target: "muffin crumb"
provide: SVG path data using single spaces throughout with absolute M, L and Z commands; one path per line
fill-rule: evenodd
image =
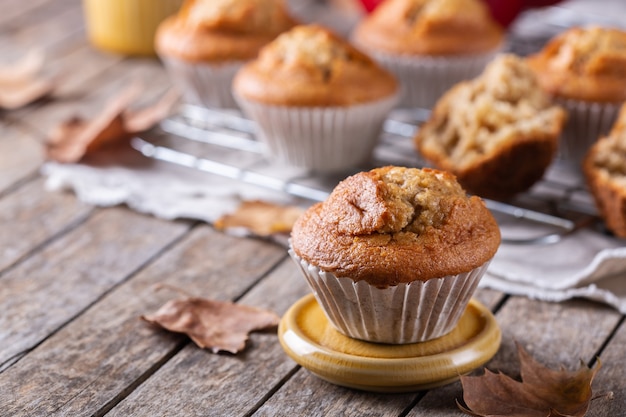
M 533 74 L 522 60 L 512 55 L 504 55 L 492 62 L 486 69 L 483 75 L 471 82 L 462 84 L 454 90 L 454 99 L 446 102 L 448 108 L 444 115 L 435 113 L 436 120 L 432 127 L 436 134 L 430 136 L 428 127 L 423 135 L 423 143 L 419 146 L 439 148 L 460 170 L 474 163 L 481 157 L 497 149 L 501 144 L 514 139 L 520 135 L 538 135 L 549 134 L 555 130 L 553 120 L 563 118 L 563 111 L 556 106 L 552 106 L 547 96 L 541 91 Z
M 420 129 L 415 139 L 416 148 L 438 167 L 453 171 L 465 187 L 484 196 L 506 196 L 523 190 L 539 179 L 556 152 L 558 137 L 566 118 L 565 110 L 551 104 L 549 97 L 540 87 L 534 74 L 522 59 L 512 54 L 503 54 L 488 65 L 482 75 L 473 80 L 457 84 L 439 101 L 429 121 Z M 505 164 L 498 166 L 495 160 L 502 155 L 515 159 L 515 155 L 506 155 L 515 146 L 533 147 L 537 155 L 532 155 L 532 149 L 523 151 L 518 158 L 530 157 L 529 165 L 520 167 Z M 487 166 L 487 162 L 493 165 L 491 169 L 502 169 L 500 173 L 493 171 L 488 173 L 488 178 L 472 179 L 481 164 Z M 499 179 L 509 178 L 510 182 L 488 187 L 495 181 Z M 523 179 L 520 183 L 513 183 L 514 178 Z M 522 172 L 524 177 L 513 177 Z

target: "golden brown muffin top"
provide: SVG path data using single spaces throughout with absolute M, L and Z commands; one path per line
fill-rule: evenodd
M 437 104 L 429 120 L 418 132 L 415 139 L 418 149 L 430 159 L 436 159 L 438 167 L 458 172 L 491 156 L 512 141 L 518 141 L 526 138 L 547 136 L 557 138 L 566 119 L 566 111 L 552 104 L 548 95 L 540 87 L 536 77 L 524 60 L 512 54 L 503 54 L 494 59 L 485 69 L 481 75 L 473 80 L 459 83 L 444 95 Z
M 395 78 L 366 55 L 328 30 L 318 25 L 300 25 L 282 34 L 261 50 L 257 59 L 245 65 L 235 77 L 233 88 L 236 93 L 253 100 L 269 104 L 304 106 L 344 106 L 363 103 L 393 96 L 398 88 Z
M 167 19 L 158 28 L 156 38 L 157 51 L 161 54 L 175 57 L 192 62 L 208 61 L 247 60 L 256 57 L 260 48 L 272 40 L 279 34 L 293 27 L 297 23 L 288 13 L 283 0 L 186 0 L 177 14 Z
M 586 28 L 572 28 L 556 36 L 538 53 L 528 58 L 529 63 L 536 73 L 543 88 L 552 94 L 560 98 L 604 102 L 620 102 L 626 100 L 626 32 L 616 29 L 593 26 Z
M 439 56 L 472 54 L 492 51 L 500 46 L 503 40 L 503 30 L 493 19 L 486 5 L 480 0 L 386 0 L 357 25 L 353 37 L 357 44 L 369 49 L 392 54 L 425 55 Z
M 468 197 L 452 175 L 442 171 L 388 166 L 350 176 L 339 184 L 326 201 L 312 206 L 296 222 L 291 233 L 291 245 L 296 254 L 311 264 L 342 277 L 348 277 L 356 281 L 364 280 L 373 285 L 383 287 L 420 280 L 421 281 L 467 272 L 484 264 L 493 257 L 500 243 L 499 229 L 493 216 L 478 197 Z

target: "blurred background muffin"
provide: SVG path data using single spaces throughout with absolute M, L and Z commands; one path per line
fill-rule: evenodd
M 435 170 L 388 166 L 356 174 L 338 184 L 326 201 L 310 207 L 296 222 L 291 233 L 290 254 L 296 262 L 329 320 L 342 333 L 351 337 L 373 342 L 392 343 L 413 343 L 437 338 L 453 330 L 500 243 L 500 232 L 495 220 L 479 197 L 469 197 L 450 173 Z
M 475 77 L 504 45 L 504 31 L 493 19 L 488 8 L 482 0 L 386 0 L 356 25 L 352 38 L 356 45 L 371 55 L 398 77 L 401 83 L 403 92 L 400 107 L 430 109 L 444 92 L 459 81 Z
M 622 105 L 618 118 L 609 134 L 592 145 L 585 158 L 583 167 L 589 188 L 593 196 L 599 212 L 609 230 L 619 237 L 626 238 L 626 105 Z
M 560 147 L 560 152 L 564 160 L 573 164 L 580 172 L 580 163 L 591 145 L 600 137 L 607 134 L 616 119 L 620 106 L 626 99 L 626 31 L 596 26 L 578 27 L 569 29 L 556 36 L 539 52 L 528 57 L 528 63 L 536 74 L 543 89 L 552 95 L 556 101 L 566 109 L 569 115 L 568 122 L 564 130 Z
M 258 58 L 245 65 L 237 74 L 233 83 L 233 91 L 244 113 L 258 124 L 258 138 L 267 144 L 270 158 L 280 163 L 321 173 L 346 172 L 369 161 L 373 150 L 378 141 L 383 122 L 397 101 L 398 87 L 395 78 L 366 55 L 327 29 L 317 25 L 301 25 L 283 34 L 261 50 Z
M 511 54 L 505 54 L 498 57 L 488 65 L 483 74 L 473 80 L 459 83 L 440 99 L 429 119 L 421 128 L 415 137 L 415 144 L 420 153 L 438 168 L 447 170 L 457 175 L 459 182 L 470 191 L 484 197 L 504 199 L 529 188 L 540 179 L 556 155 L 559 137 L 566 118 L 564 110 L 552 104 L 547 93 L 542 90 L 535 76 L 523 59 Z
M 296 24 L 295 20 L 289 15 L 283 0 L 186 0 L 177 15 L 168 18 L 158 28 L 155 41 L 157 53 L 164 63 L 173 81 L 183 93 L 188 102 L 208 107 L 225 108 L 235 108 L 236 104 L 231 93 L 232 78 L 238 69 L 246 62 L 256 57 L 260 49 L 278 35 Z

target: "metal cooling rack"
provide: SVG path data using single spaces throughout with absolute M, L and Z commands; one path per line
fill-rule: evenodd
M 167 162 L 287 194 L 291 196 L 311 201 L 323 201 L 337 183 L 350 172 L 338 177 L 315 176 L 302 171 L 276 168 L 264 156 L 264 145 L 255 139 L 255 123 L 234 112 L 208 109 L 190 105 L 183 105 L 178 113 L 163 121 L 157 129 L 142 137 L 134 137 L 131 145 L 147 157 Z M 600 224 L 592 200 L 583 185 L 580 176 L 555 163 L 542 180 L 529 191 L 508 202 L 485 200 L 487 206 L 502 224 L 515 224 L 508 234 L 503 231 L 502 243 L 523 245 L 555 243 L 582 228 Z M 371 166 L 361 167 L 355 171 L 385 165 L 398 165 L 420 167 L 427 165 L 414 150 L 412 139 L 419 126 L 428 117 L 429 111 L 394 112 L 385 123 L 379 144 L 375 150 Z M 541 226 L 541 232 L 529 235 L 523 226 L 524 222 L 531 222 Z

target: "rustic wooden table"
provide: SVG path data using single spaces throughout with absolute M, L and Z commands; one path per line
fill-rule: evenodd
M 152 312 L 173 296 L 166 291 L 155 292 L 154 284 L 168 284 L 201 296 L 244 303 L 284 313 L 291 304 L 309 291 L 283 247 L 265 240 L 227 236 L 204 223 L 188 221 L 168 221 L 137 213 L 125 207 L 99 208 L 82 203 L 71 193 L 45 191 L 40 168 L 44 160 L 42 144 L 52 126 L 75 112 L 92 114 L 114 89 L 134 75 L 149 79 L 152 94 L 161 93 L 170 82 L 156 59 L 128 58 L 96 51 L 86 41 L 80 0 L 0 0 L 0 57 L 11 58 L 35 46 L 46 52 L 48 68 L 63 76 L 53 98 L 0 114 L 0 416 L 191 416 L 461 416 L 454 400 L 463 397 L 460 382 L 428 391 L 399 394 L 375 394 L 339 387 L 318 379 L 286 356 L 274 332 L 253 333 L 245 350 L 237 355 L 211 353 L 197 347 L 185 337 L 155 330 L 138 319 L 140 315 Z M 597 393 L 614 392 L 613 400 L 601 399 L 592 402 L 588 416 L 626 416 L 626 327 L 623 316 L 608 307 L 586 301 L 547 303 L 487 290 L 478 290 L 477 298 L 492 309 L 503 333 L 502 347 L 487 366 L 513 376 L 519 375 L 515 340 L 527 348 L 539 361 L 550 367 L 576 369 L 580 360 L 593 366 L 599 357 L 604 364 L 593 384 Z

